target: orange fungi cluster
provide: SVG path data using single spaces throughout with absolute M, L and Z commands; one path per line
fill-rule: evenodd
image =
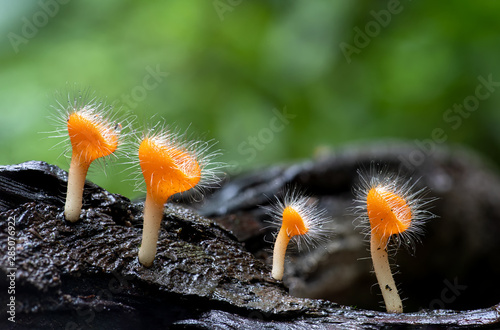
M 185 135 L 164 127 L 157 129 L 149 129 L 135 141 L 133 162 L 141 169 L 141 181 L 145 182 L 146 194 L 142 240 L 138 255 L 140 263 L 147 267 L 153 266 L 165 204 L 173 195 L 189 191 L 201 193 L 204 188 L 218 182 L 220 165 L 211 161 L 220 153 L 210 151 L 214 143 L 188 140 Z M 374 268 L 388 312 L 401 313 L 403 308 L 388 260 L 388 247 L 391 241 L 411 247 L 421 233 L 424 222 L 434 216 L 427 210 L 431 200 L 422 198 L 426 190 L 413 191 L 414 184 L 402 180 L 399 176 L 372 169 L 368 176 L 360 172 L 361 183 L 356 189 L 355 209 L 358 213 L 366 235 L 370 237 L 370 249 Z M 72 149 L 71 165 L 69 169 L 66 202 L 64 212 L 67 221 L 74 222 L 79 219 L 82 207 L 82 198 L 86 176 L 90 165 L 96 160 L 113 154 L 122 146 L 122 125 L 114 121 L 109 107 L 93 98 L 87 101 L 81 96 L 68 101 L 69 107 L 63 107 L 65 127 L 64 133 L 69 135 Z M 330 218 L 325 210 L 318 207 L 318 201 L 306 196 L 295 187 L 284 192 L 284 199 L 277 198 L 267 209 L 272 219 L 271 223 L 280 228 L 276 236 L 271 276 L 277 280 L 283 279 L 286 250 L 292 239 L 299 248 L 304 245 L 308 248 L 326 242 L 332 231 Z
M 213 143 L 197 141 L 188 141 L 184 135 L 164 127 L 157 130 L 150 130 L 135 142 L 135 157 L 131 157 L 130 152 L 126 155 L 140 166 L 147 192 L 144 207 L 143 239 L 139 253 L 139 261 L 146 266 L 151 266 L 155 257 L 157 240 L 165 204 L 172 195 L 194 189 L 199 193 L 205 188 L 218 182 L 220 164 L 211 162 L 219 153 L 210 151 Z M 114 154 L 122 145 L 122 137 L 130 134 L 122 132 L 123 125 L 115 121 L 112 109 L 85 91 L 73 98 L 70 96 L 66 105 L 59 103 L 59 116 L 57 120 L 63 123 L 58 135 L 68 136 L 71 143 L 72 156 L 68 177 L 66 200 L 64 212 L 67 221 L 76 222 L 80 217 L 85 181 L 89 167 L 95 160 Z M 129 128 L 130 122 L 124 128 Z

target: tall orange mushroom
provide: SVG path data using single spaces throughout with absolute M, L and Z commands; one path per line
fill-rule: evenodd
M 116 152 L 120 145 L 122 126 L 113 119 L 114 113 L 111 106 L 96 98 L 94 94 L 85 89 L 76 92 L 72 91 L 66 95 L 58 97 L 57 115 L 55 119 L 58 128 L 54 133 L 53 137 L 60 137 L 69 138 L 71 145 L 71 161 L 68 176 L 67 191 L 64 212 L 66 220 L 73 222 L 78 221 L 81 211 L 84 186 L 89 166 L 97 159 L 108 156 Z
M 76 111 L 70 114 L 68 120 L 68 131 L 72 147 L 72 154 L 70 167 L 68 175 L 67 193 L 64 213 L 67 221 L 74 222 L 78 220 L 82 206 L 82 198 L 85 181 L 89 167 L 93 161 L 99 158 L 107 156 L 115 152 L 118 146 L 119 136 L 120 131 L 115 124 L 111 123 L 101 115 L 97 108 L 88 107 Z
M 391 240 L 413 249 L 415 242 L 423 231 L 423 225 L 427 219 L 434 217 L 428 210 L 429 203 L 434 199 L 423 199 L 426 188 L 413 192 L 414 184 L 411 184 L 411 180 L 405 181 L 399 176 L 381 171 L 377 172 L 372 168 L 372 173 L 367 177 L 359 171 L 361 179 L 361 184 L 356 190 L 356 201 L 360 205 L 356 207 L 365 226 L 365 234 L 370 235 L 370 250 L 374 269 L 385 303 L 387 312 L 398 313 L 403 312 L 403 305 L 389 265 L 387 248 Z
M 138 147 L 138 157 L 140 166 L 146 185 L 146 198 L 144 206 L 144 216 L 142 242 L 139 252 L 139 260 L 144 266 L 148 267 L 152 265 L 155 257 L 158 237 L 165 204 L 172 195 L 194 189 L 200 190 L 218 180 L 216 173 L 220 164 L 210 162 L 219 153 L 215 152 L 209 153 L 211 146 L 209 142 L 187 141 L 183 134 L 173 133 L 164 129 L 159 132 L 149 132 L 141 138 Z

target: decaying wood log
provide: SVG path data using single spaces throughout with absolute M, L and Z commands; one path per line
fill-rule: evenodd
M 396 156 L 407 155 L 412 150 L 400 146 L 347 152 L 307 162 L 261 170 L 228 182 L 204 204 L 193 207 L 167 203 L 154 266 L 144 268 L 137 260 L 142 224 L 142 205 L 87 182 L 81 219 L 73 224 L 66 222 L 62 215 L 67 173 L 55 166 L 35 161 L 0 167 L 0 250 L 9 251 L 9 222 L 14 222 L 15 260 L 13 266 L 7 253 L 0 254 L 0 280 L 4 289 L 0 325 L 22 329 L 83 328 L 132 329 L 163 327 L 177 328 L 231 326 L 247 328 L 355 328 L 380 329 L 387 326 L 414 327 L 422 326 L 464 329 L 474 327 L 494 328 L 500 324 L 499 288 L 491 278 L 499 278 L 500 268 L 498 264 L 500 208 L 497 204 L 500 188 L 499 180 L 470 155 L 435 154 L 414 170 L 414 176 L 422 176 L 420 184 L 431 186 L 434 196 L 442 198 L 434 210 L 442 219 L 429 225 L 427 239 L 417 249 L 417 256 L 396 257 L 401 273 L 397 278 L 410 306 L 417 304 L 416 308 L 400 315 L 384 313 L 378 306 L 371 309 L 372 300 L 380 300 L 370 287 L 375 281 L 369 260 L 356 260 L 366 256 L 366 244 L 352 226 L 352 215 L 345 215 L 358 166 L 369 166 L 370 160 L 379 160 L 391 168 L 398 167 L 400 162 Z M 336 235 L 330 245 L 305 254 L 291 255 L 283 283 L 272 279 L 268 262 L 270 243 L 263 239 L 270 231 L 263 230 L 265 215 L 255 205 L 268 203 L 265 195 L 270 196 L 289 183 L 306 186 L 312 195 L 335 216 Z M 454 285 L 452 269 L 448 274 L 441 269 L 458 260 L 459 285 L 468 286 L 453 297 L 441 294 L 448 282 Z M 458 213 L 464 219 L 463 228 L 451 230 L 437 242 L 433 239 L 442 228 L 454 223 Z M 6 301 L 15 296 L 15 324 L 8 320 Z M 461 302 L 462 298 L 479 299 L 473 290 L 491 288 L 480 301 Z M 6 294 L 11 272 L 15 273 L 15 294 Z M 465 187 L 473 189 L 473 202 L 457 191 Z M 471 272 L 483 272 L 482 284 L 469 277 Z M 430 256 L 440 243 L 445 246 L 436 256 Z M 353 299 L 360 298 L 359 303 L 347 301 L 351 289 Z M 418 305 L 434 301 L 434 305 L 418 309 Z M 465 253 L 460 257 L 446 254 L 451 251 Z M 463 310 L 450 310 L 456 306 L 472 306 Z M 332 300 L 303 298 L 296 296 L 320 297 Z M 478 266 L 479 259 L 490 264 Z M 473 239 L 472 234 L 488 235 Z M 419 291 L 428 291 L 416 296 L 411 295 Z M 334 287 L 330 290 L 323 290 L 329 284 Z

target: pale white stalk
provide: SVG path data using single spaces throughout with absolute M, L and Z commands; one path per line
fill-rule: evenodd
M 387 312 L 394 313 L 403 313 L 403 307 L 402 302 L 399 296 L 397 288 L 392 275 L 388 259 L 388 255 L 386 245 L 381 243 L 381 238 L 371 234 L 370 247 L 372 260 L 374 269 L 385 303 Z
M 73 154 L 68 174 L 67 190 L 65 206 L 64 212 L 66 220 L 72 222 L 76 222 L 79 218 L 82 206 L 83 193 L 85 182 L 86 177 L 90 164 L 80 162 L 78 155 Z
M 273 258 L 272 277 L 277 280 L 282 280 L 284 272 L 284 266 L 285 256 L 287 248 L 290 238 L 287 234 L 285 229 L 281 228 L 276 239 L 273 254 Z
M 142 241 L 138 256 L 140 263 L 146 267 L 150 267 L 153 263 L 156 254 L 157 244 L 161 222 L 163 217 L 164 209 L 164 204 L 155 202 L 148 192 L 144 207 L 144 213 L 143 228 Z

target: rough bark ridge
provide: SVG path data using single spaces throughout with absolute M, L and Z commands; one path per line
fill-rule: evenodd
M 137 263 L 137 253 L 141 235 L 142 217 L 141 203 L 133 203 L 123 196 L 112 194 L 88 181 L 85 188 L 83 214 L 76 224 L 65 223 L 62 213 L 67 173 L 57 167 L 41 162 L 32 161 L 17 165 L 0 167 L 0 250 L 8 251 L 8 219 L 15 221 L 16 251 L 15 259 L 16 323 L 8 322 L 4 303 L 0 325 L 22 329 L 27 328 L 83 328 L 136 329 L 162 326 L 176 328 L 227 326 L 251 328 L 298 328 L 310 329 L 327 327 L 380 329 L 386 326 L 397 325 L 402 327 L 431 326 L 464 329 L 475 325 L 493 329 L 500 321 L 500 305 L 466 311 L 438 310 L 425 310 L 398 315 L 344 306 L 324 300 L 292 297 L 282 283 L 270 279 L 270 267 L 254 255 L 263 253 L 252 238 L 258 237 L 249 230 L 244 234 L 237 228 L 231 233 L 213 220 L 201 216 L 190 208 L 172 204 L 167 204 L 154 265 L 148 269 Z M 231 215 L 245 209 L 247 203 L 260 198 L 264 185 L 253 185 L 253 191 L 240 182 L 240 190 L 247 190 L 247 198 L 225 203 L 225 211 L 221 213 L 220 196 L 228 196 L 224 189 L 200 210 L 207 214 L 212 213 L 223 225 Z M 272 194 L 283 184 L 314 177 L 323 166 L 333 164 L 305 164 L 261 171 L 260 175 L 247 177 L 243 182 L 264 182 L 271 173 L 296 173 L 268 187 Z M 0 255 L 0 280 L 4 289 L 8 286 L 7 275 L 12 267 L 6 253 Z M 335 191 L 339 185 L 331 186 L 337 178 L 329 174 L 329 180 L 321 179 L 321 183 Z M 340 179 L 347 173 L 336 172 Z M 317 192 L 327 190 L 311 186 Z M 340 161 L 338 171 L 347 158 Z M 250 208 L 247 217 L 254 217 Z

